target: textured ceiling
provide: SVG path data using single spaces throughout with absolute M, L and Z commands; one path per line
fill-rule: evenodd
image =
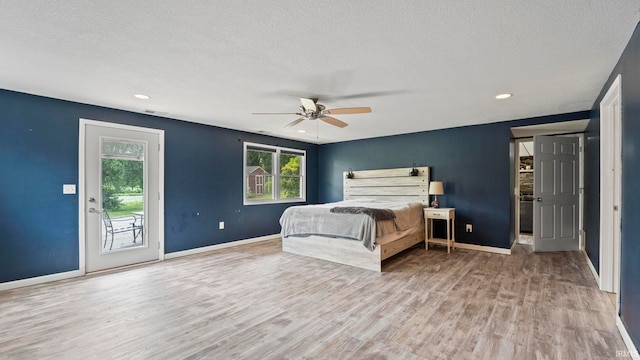
M 150 110 L 166 113 L 166 117 L 318 143 L 332 142 L 585 110 L 589 110 L 640 19 L 640 0 L 440 1 L 329 1 L 168 1 L 44 1 L 2 0 L 0 8 L 0 88 L 139 112 Z M 351 125 L 343 129 L 308 120 L 293 128 L 282 128 L 297 117 L 293 115 L 255 116 L 252 112 L 297 112 L 300 97 L 317 96 L 326 107 L 371 106 L 373 113 L 335 116 Z M 511 99 L 498 101 L 493 96 L 506 92 L 515 94 Z M 137 92 L 151 96 L 148 101 L 133 98 Z

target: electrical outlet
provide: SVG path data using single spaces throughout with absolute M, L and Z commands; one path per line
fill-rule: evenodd
M 220 221 L 219 224 L 219 228 L 220 230 L 224 230 L 225 226 L 224 221 Z
M 466 224 L 466 232 L 471 233 L 473 231 L 472 224 Z

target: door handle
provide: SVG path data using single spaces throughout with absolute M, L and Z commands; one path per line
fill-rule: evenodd
M 102 213 L 94 208 L 89 208 L 88 212 L 91 213 Z
M 542 198 L 541 197 L 537 197 L 536 200 L 536 201 L 541 202 L 542 202 Z

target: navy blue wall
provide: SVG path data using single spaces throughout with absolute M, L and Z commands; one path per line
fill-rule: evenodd
M 78 184 L 78 152 L 79 118 L 100 120 L 165 130 L 165 249 L 167 253 L 277 233 L 281 230 L 278 221 L 280 215 L 289 204 L 243 206 L 243 171 L 242 167 L 243 147 L 242 141 L 247 141 L 307 150 L 307 199 L 309 203 L 317 203 L 318 189 L 317 179 L 318 145 L 311 144 L 117 110 L 0 90 L 0 200 L 0 282 L 16 280 L 78 269 L 78 195 L 62 195 L 62 183 Z M 218 221 L 225 221 L 225 231 L 218 230 Z
M 585 146 L 585 177 L 584 181 L 585 191 L 585 197 L 584 212 L 585 250 L 591 260 L 596 271 L 599 271 L 599 246 L 600 198 L 600 126 L 599 121 L 594 121 L 593 117 L 599 118 L 599 109 L 595 109 L 591 111 L 592 117 L 587 128 Z
M 640 283 L 639 276 L 640 272 L 640 212 L 640 194 L 637 189 L 640 176 L 640 27 L 636 27 L 631 39 L 593 106 L 590 129 L 593 136 L 593 144 L 589 143 L 588 151 L 593 158 L 591 162 L 595 165 L 596 155 L 599 170 L 599 125 L 600 119 L 599 104 L 617 75 L 621 73 L 622 79 L 622 195 L 621 214 L 622 218 L 621 241 L 621 281 L 620 288 L 621 304 L 620 315 L 636 347 L 640 347 Z M 597 268 L 599 261 L 599 206 L 588 208 L 587 218 L 592 222 L 587 229 L 587 243 L 588 255 Z M 596 199 L 600 196 L 598 172 L 597 181 L 592 181 L 586 189 L 586 198 Z
M 456 241 L 503 248 L 509 248 L 513 237 L 511 224 L 513 183 L 513 148 L 510 127 L 590 118 L 589 111 L 574 113 L 424 132 L 346 142 L 321 145 L 319 159 L 320 189 L 319 202 L 329 202 L 342 200 L 342 172 L 350 168 L 357 170 L 408 167 L 414 164 L 430 167 L 431 179 L 444 181 L 445 195 L 439 197 L 442 207 L 456 207 Z M 473 224 L 473 233 L 464 233 L 464 226 L 467 222 Z

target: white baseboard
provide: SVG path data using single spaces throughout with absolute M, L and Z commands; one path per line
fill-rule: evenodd
M 616 349 L 616 358 L 630 358 L 640 360 L 640 355 L 638 352 L 619 315 L 616 314 L 616 325 L 622 338 L 624 342 L 627 347 L 626 351 L 622 349 Z M 599 287 L 600 287 L 600 277 L 587 254 L 586 251 L 582 250 L 584 254 L 587 261 L 589 267 Z
M 28 286 L 77 277 L 85 275 L 85 272 L 80 270 L 71 271 L 42 276 L 19 280 L 0 283 L 0 291 L 8 290 Z M 165 254 L 164 258 L 168 259 L 195 254 L 208 251 L 264 241 L 278 239 L 280 238 L 280 234 L 274 234 L 265 236 L 236 241 L 215 245 L 193 249 L 171 253 Z
M 165 259 L 169 259 L 201 253 L 231 247 L 243 245 L 253 243 L 265 241 L 279 239 L 281 234 L 273 234 L 259 237 L 236 241 L 220 244 L 208 246 L 198 248 L 175 252 L 165 254 Z
M 471 244 L 456 242 L 455 245 L 456 248 L 467 249 L 471 250 L 487 252 L 507 255 L 511 255 L 511 249 L 500 248 L 494 247 L 486 246 Z
M 619 331 L 627 347 L 627 351 L 625 353 L 621 348 L 621 353 L 616 353 L 616 358 L 631 358 L 636 360 L 640 360 L 640 354 L 636 348 L 622 321 L 619 315 L 616 320 L 616 324 Z
M 620 349 L 616 349 L 616 358 L 630 358 L 640 360 L 640 355 L 638 352 L 619 315 L 616 314 L 616 325 L 626 346 L 627 346 L 627 350 Z M 589 267 L 597 283 L 600 289 L 600 277 L 587 254 L 586 251 L 582 250 L 584 254 L 587 261 Z
M 8 282 L 0 283 L 0 291 L 8 290 L 22 287 L 40 284 L 55 281 L 67 279 L 84 275 L 85 272 L 78 270 L 71 271 L 53 274 L 41 276 L 25 279 L 13 281 Z
M 600 288 L 600 279 L 599 275 L 595 269 L 595 268 L 593 265 L 591 260 L 585 250 L 582 250 L 583 254 L 584 254 L 587 261 L 589 267 L 597 283 L 599 288 Z

